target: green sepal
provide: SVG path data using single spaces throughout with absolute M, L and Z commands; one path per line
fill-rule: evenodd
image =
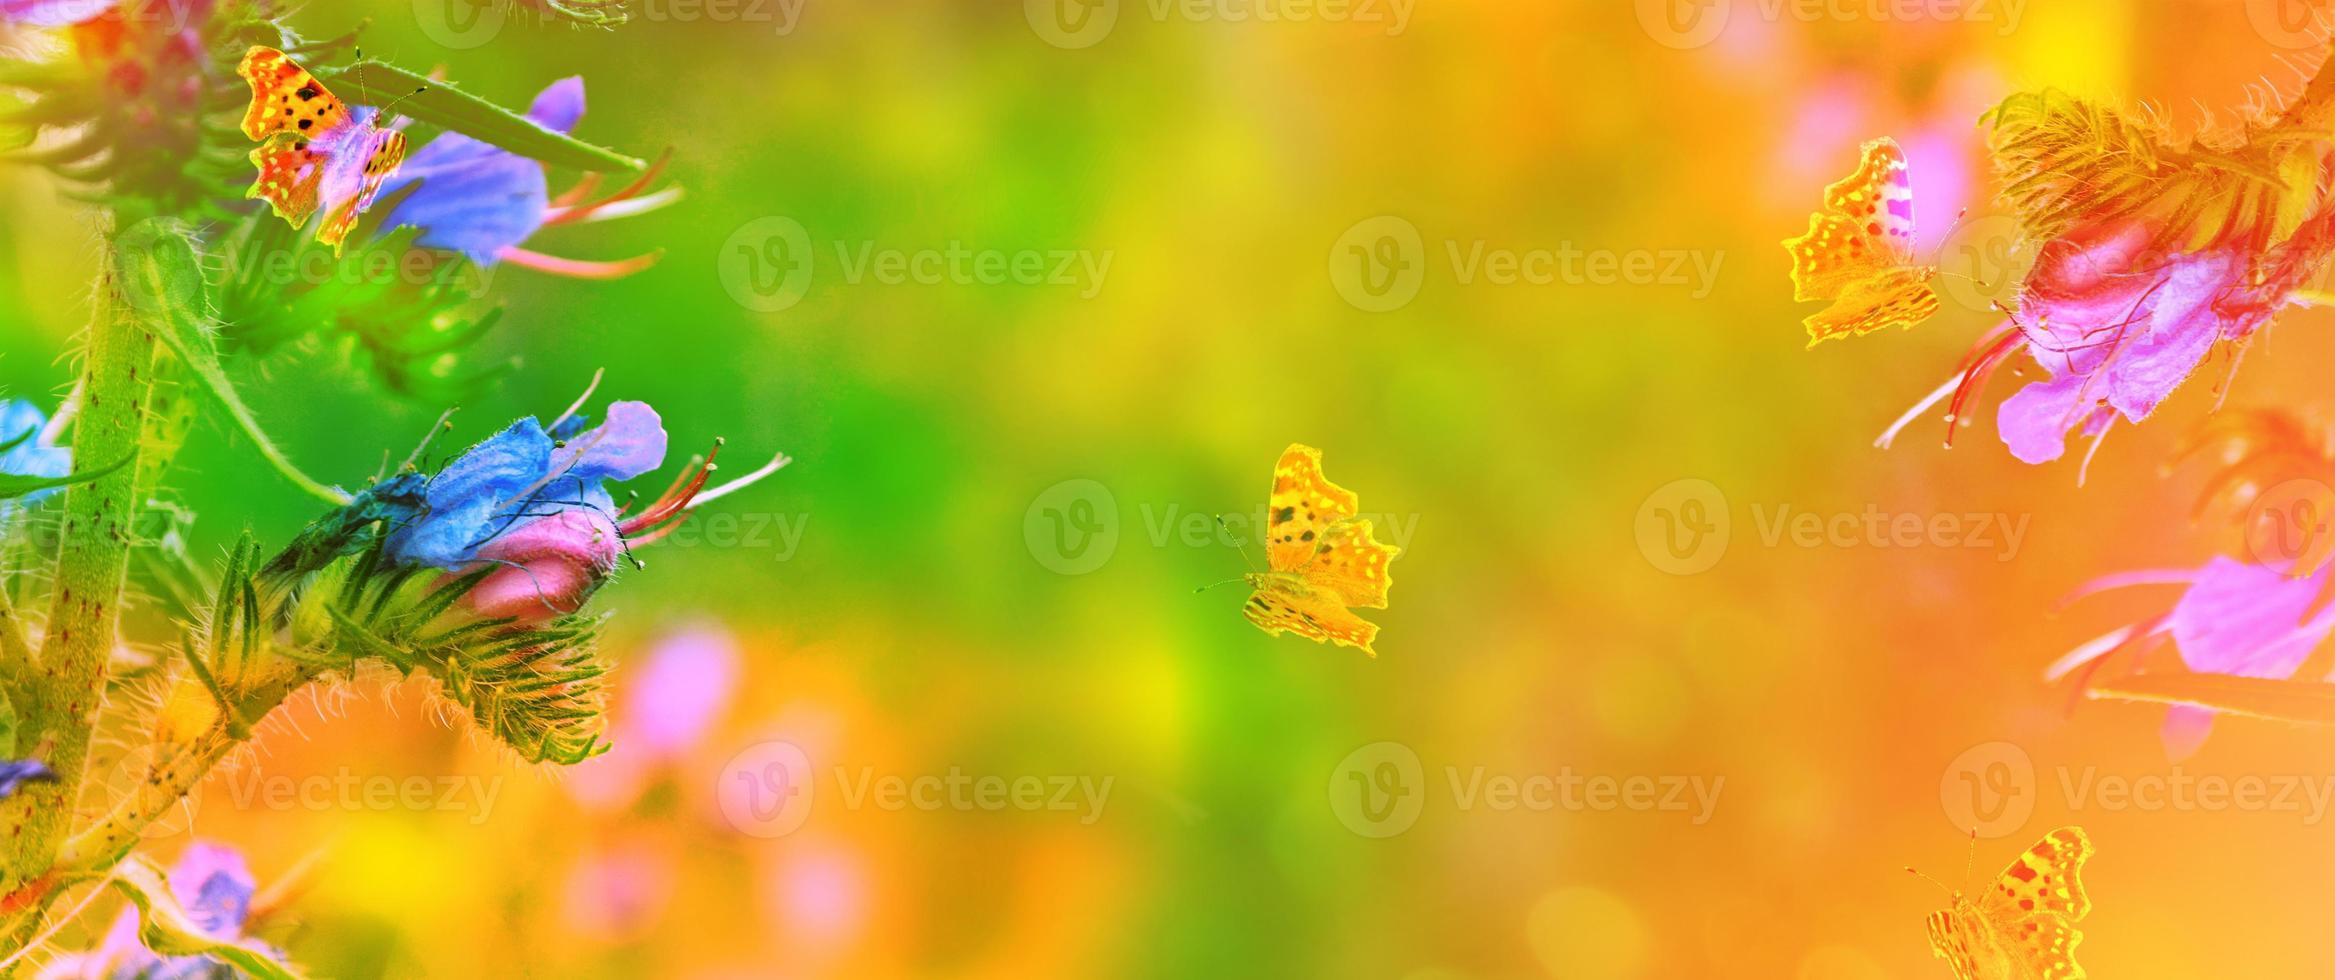
M 647 167 L 644 161 L 549 130 L 524 117 L 439 80 L 435 81 L 386 63 L 368 59 L 346 68 L 326 70 L 320 74 L 329 87 L 351 102 L 373 106 L 395 105 L 394 112 L 477 139 L 525 157 L 557 166 L 604 172 L 639 172 Z

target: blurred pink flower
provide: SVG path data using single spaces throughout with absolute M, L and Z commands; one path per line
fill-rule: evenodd
M 2281 568 L 2218 556 L 2199 569 L 2142 570 L 2107 576 L 2086 585 L 2076 597 L 2128 586 L 2180 584 L 2187 588 L 2169 611 L 2102 636 L 2063 657 L 2046 672 L 2055 679 L 2082 669 L 2093 672 L 2109 654 L 2171 637 L 2183 665 L 2191 672 L 2269 679 L 2290 679 L 2335 629 L 2335 606 L 2326 602 L 2332 565 L 2298 578 Z M 2196 753 L 2210 733 L 2215 712 L 2203 707 L 2176 705 L 2169 708 L 2161 734 L 2169 756 L 2177 761 Z
M 677 761 L 694 749 L 726 714 L 738 683 L 741 657 L 735 638 L 717 624 L 705 623 L 675 632 L 658 641 L 636 668 L 617 675 L 617 702 L 611 726 L 612 751 L 570 769 L 565 784 L 576 799 L 588 805 L 612 808 L 631 803 L 657 767 Z

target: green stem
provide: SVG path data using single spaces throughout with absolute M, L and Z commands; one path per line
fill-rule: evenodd
M 48 870 L 67 833 L 104 694 L 106 664 L 115 648 L 133 536 L 146 397 L 139 373 L 151 366 L 157 341 L 124 294 L 115 245 L 109 233 L 83 358 L 83 401 L 74 429 L 73 449 L 77 460 L 125 460 L 128 464 L 67 491 L 53 598 L 46 635 L 34 669 L 22 682 L 27 698 L 20 705 L 19 750 L 46 762 L 59 778 L 27 787 L 0 806 L 0 825 L 7 828 L 5 877 L 0 879 L 0 891 L 8 891 Z
M 35 666 L 34 657 L 24 622 L 16 612 L 7 588 L 0 587 L 0 687 L 13 687 L 11 679 L 31 677 Z

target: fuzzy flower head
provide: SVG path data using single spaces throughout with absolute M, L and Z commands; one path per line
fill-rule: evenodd
M 483 563 L 502 566 L 479 582 L 470 595 L 482 613 L 536 618 L 573 612 L 613 572 L 622 549 L 617 510 L 606 483 L 636 478 L 663 465 L 668 440 L 658 414 L 643 402 L 617 402 L 599 426 L 559 441 L 535 417 L 523 418 L 462 454 L 428 481 L 424 516 L 393 533 L 387 543 L 389 558 L 396 564 L 431 566 L 451 572 L 470 571 Z
M 607 484 L 631 480 L 663 466 L 668 442 L 661 418 L 646 403 L 614 402 L 599 425 L 586 429 L 572 412 L 547 427 L 531 416 L 469 449 L 428 480 L 422 516 L 389 535 L 386 555 L 394 565 L 431 567 L 460 575 L 486 570 L 463 599 L 478 616 L 536 622 L 574 613 L 615 571 L 631 544 L 645 544 L 665 536 L 686 519 L 692 507 L 748 485 L 787 464 L 782 455 L 760 470 L 706 493 L 720 445 L 684 469 L 664 493 L 637 510 L 616 504 Z
M 2288 306 L 2306 302 L 2335 252 L 2335 209 L 2326 198 L 2325 130 L 2316 107 L 2335 100 L 2335 79 L 2325 79 L 2278 119 L 2260 118 L 2238 134 L 2175 144 L 2158 125 L 2053 91 L 2013 96 L 1987 116 L 1997 170 L 2037 258 L 2005 323 L 1975 344 L 1958 377 L 1904 416 L 1882 441 L 1950 393 L 1949 430 L 1967 421 L 1966 409 L 1997 369 L 2024 352 L 2043 375 L 2003 402 L 1996 432 L 2015 457 L 2033 464 L 2061 458 L 2070 435 L 2091 437 L 2095 448 L 2115 423 L 2144 421 L 2217 350 L 2231 350 L 2232 369 L 2245 344 Z
M 461 253 L 483 268 L 504 260 L 543 271 L 588 278 L 614 278 L 642 270 L 655 262 L 655 254 L 612 262 L 594 262 L 556 258 L 521 247 L 546 226 L 609 218 L 654 209 L 676 198 L 670 191 L 642 196 L 658 175 L 654 168 L 630 186 L 601 201 L 586 203 L 597 182 L 592 176 L 555 199 L 550 195 L 543 164 L 455 132 L 438 136 L 413 155 L 383 187 L 383 199 L 397 202 L 382 222 L 382 227 L 413 226 L 421 229 L 416 244 Z M 585 112 L 585 86 L 580 76 L 554 82 L 536 97 L 526 117 L 547 131 L 571 134 Z
M 109 198 L 130 198 L 169 212 L 199 207 L 230 194 L 240 161 L 227 151 L 242 139 L 220 115 L 239 98 L 230 60 L 223 64 L 212 46 L 240 28 L 228 21 L 248 14 L 244 6 L 220 16 L 211 0 L 0 0 L 0 24 L 55 28 L 70 54 L 21 83 L 33 101 L 11 120 L 61 137 L 20 157 Z

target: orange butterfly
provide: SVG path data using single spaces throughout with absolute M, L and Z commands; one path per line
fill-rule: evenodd
M 303 226 L 321 204 L 326 212 L 315 238 L 339 254 L 345 237 L 405 156 L 405 134 L 373 125 L 377 111 L 364 106 L 352 110 L 282 51 L 257 45 L 246 52 L 237 71 L 249 82 L 253 97 L 242 124 L 244 134 L 263 144 L 249 155 L 260 172 L 245 197 L 264 199 L 295 228 Z
M 1243 609 L 1246 618 L 1269 634 L 1290 632 L 1316 641 L 1354 647 L 1373 657 L 1378 626 L 1355 615 L 1349 607 L 1387 608 L 1390 563 L 1401 549 L 1373 540 L 1373 522 L 1357 518 L 1357 496 L 1325 479 L 1319 449 L 1292 443 L 1277 461 L 1266 520 L 1267 571 L 1249 573 L 1243 578 L 1254 590 Z
M 2074 924 L 2086 916 L 2092 906 L 2079 878 L 2083 865 L 2095 849 L 2084 829 L 2069 825 L 2050 832 L 2010 864 L 1985 893 L 1970 899 L 1955 890 L 1952 908 L 1933 913 L 1926 922 L 1933 955 L 1948 962 L 1958 980 L 2083 980 L 2087 973 L 2075 960 L 2073 950 L 2083 937 Z
M 1908 328 L 1935 313 L 1941 304 L 1931 285 L 1938 268 L 1913 264 L 1914 212 L 1904 153 L 1894 141 L 1885 137 L 1864 143 L 1859 167 L 1849 176 L 1825 189 L 1823 210 L 1812 213 L 1806 234 L 1782 242 L 1791 255 L 1795 301 L 1833 300 L 1831 307 L 1804 319 L 1812 347 L 1824 340 L 1867 333 L 1894 325 Z

